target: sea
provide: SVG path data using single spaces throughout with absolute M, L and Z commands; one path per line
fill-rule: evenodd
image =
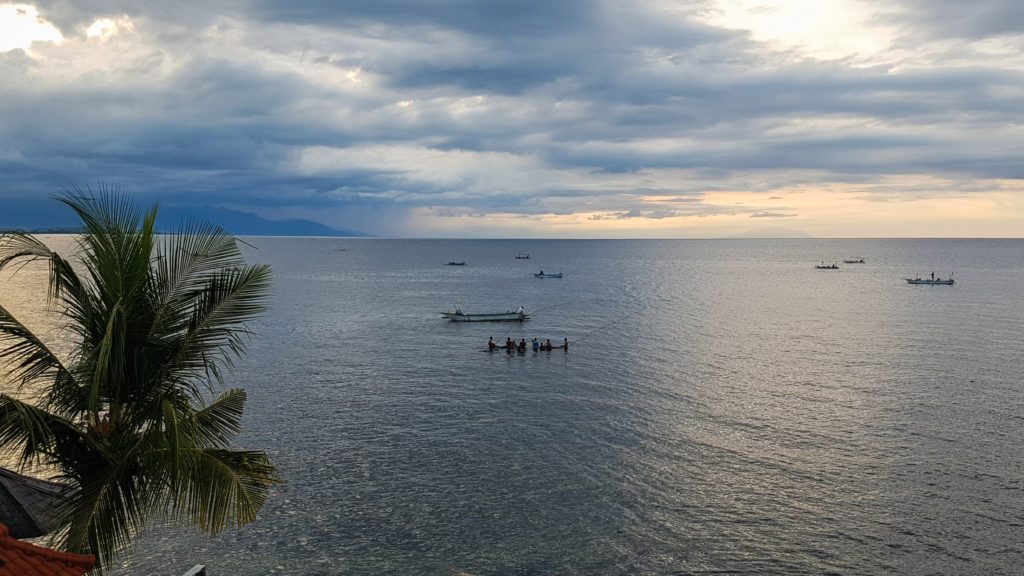
M 1006 575 L 1024 572 L 1024 240 L 907 239 L 635 240 L 418 240 L 323 238 L 245 238 L 246 260 L 273 266 L 273 297 L 227 384 L 246 388 L 249 397 L 239 447 L 266 450 L 283 477 L 256 522 L 211 538 L 185 526 L 155 526 L 141 533 L 110 573 L 178 575 L 201 563 L 211 576 L 377 574 L 462 576 L 763 574 Z M 26 314 L 45 301 L 45 273 L 27 270 L 22 278 L 1 283 L 0 301 Z M 523 323 L 453 323 L 440 315 L 455 306 L 468 313 L 503 312 L 521 306 L 530 316 Z M 489 339 L 570 341 L 568 351 L 488 352 Z M 905 279 L 932 274 L 957 280 L 953 286 L 912 286 Z M 564 273 L 561 279 L 533 277 L 539 271 Z M 47 334 L 56 320 L 50 314 L 39 329 Z M 837 262 L 839 270 L 815 270 L 814 265 Z M 841 263 L 862 256 L 864 264 Z

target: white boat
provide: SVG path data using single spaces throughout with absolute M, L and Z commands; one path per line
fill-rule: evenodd
M 932 272 L 929 278 L 925 278 L 923 279 L 919 277 L 914 279 L 908 278 L 905 279 L 908 284 L 917 285 L 953 285 L 955 281 L 951 278 L 946 279 L 936 278 L 934 272 Z
M 528 314 L 524 311 L 522 307 L 515 311 L 507 311 L 503 313 L 468 314 L 463 312 L 460 308 L 456 307 L 453 310 L 442 312 L 442 316 L 453 322 L 491 322 L 514 321 L 523 321 L 529 318 Z

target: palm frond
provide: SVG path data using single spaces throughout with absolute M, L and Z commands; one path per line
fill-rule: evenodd
M 82 432 L 75 423 L 50 413 L 45 410 L 6 395 L 0 395 L 0 451 L 17 456 L 19 465 L 24 466 L 36 463 L 42 457 L 52 457 L 62 451 L 67 454 L 77 451 L 86 440 Z
M 73 306 L 77 303 L 81 296 L 83 289 L 82 283 L 69 263 L 33 235 L 20 232 L 7 232 L 0 235 L 0 271 L 20 261 L 23 265 L 38 261 L 47 260 L 50 268 L 49 285 L 49 298 L 54 298 L 69 295 L 68 305 Z
M 270 487 L 281 482 L 264 452 L 221 449 L 203 449 L 195 453 L 195 467 L 175 492 L 174 499 L 169 503 L 175 515 L 187 517 L 194 523 L 212 534 L 218 533 L 230 524 L 241 526 L 253 521 L 266 500 Z
M 148 287 L 150 280 L 150 261 L 153 253 L 156 206 L 146 212 L 141 211 L 132 201 L 130 197 L 115 187 L 101 185 L 96 193 L 87 187 L 86 191 L 76 188 L 57 198 L 78 215 L 84 225 L 84 232 L 79 238 L 81 253 L 99 297 L 108 306 L 125 296 L 137 297 Z
M 132 358 L 127 358 L 123 347 L 127 338 L 123 307 L 119 299 L 108 312 L 106 327 L 99 342 L 94 343 L 95 356 L 88 396 L 88 404 L 91 411 L 99 412 L 101 400 L 116 401 L 128 370 L 124 363 Z
M 14 262 L 24 259 L 30 261 L 48 259 L 51 253 L 50 249 L 32 235 L 22 232 L 13 231 L 0 234 L 0 271 Z
M 154 510 L 154 496 L 160 493 L 160 487 L 153 484 L 148 476 L 137 467 L 138 461 L 133 459 L 107 460 L 98 457 L 81 464 L 76 480 L 76 490 L 58 508 L 59 513 L 68 520 L 67 529 L 57 535 L 56 542 L 62 550 L 96 555 L 99 567 L 109 565 L 119 552 L 125 549 L 133 536 L 141 529 Z
M 4 307 L 0 305 L 0 362 L 9 378 L 13 379 L 19 389 L 26 384 L 46 378 L 65 377 L 69 374 L 59 359 L 36 335 L 19 321 Z
M 164 236 L 157 252 L 157 279 L 167 300 L 172 301 L 186 298 L 191 294 L 201 290 L 209 274 L 215 273 L 224 268 L 233 268 L 245 265 L 238 247 L 235 238 L 216 225 L 200 221 L 186 221 L 174 233 Z
M 156 342 L 173 340 L 186 330 L 197 299 L 206 287 L 211 277 L 226 268 L 236 268 L 244 265 L 234 237 L 215 225 L 197 221 L 185 222 L 176 233 L 164 236 L 155 256 L 154 277 L 157 304 L 151 329 L 150 340 Z
M 55 252 L 50 253 L 49 295 L 51 299 L 58 298 L 64 307 L 64 313 L 70 317 L 73 325 L 79 322 L 87 322 L 95 307 L 95 300 L 88 286 L 84 284 L 70 263 Z
M 196 412 L 197 431 L 205 447 L 212 448 L 226 447 L 230 441 L 241 429 L 240 421 L 242 417 L 247 396 L 245 390 L 236 388 L 226 391 L 218 396 L 214 401 L 203 409 Z
M 20 260 L 24 264 L 42 260 L 49 261 L 48 300 L 56 300 L 68 322 L 68 326 L 81 342 L 86 342 L 90 334 L 96 331 L 90 327 L 103 316 L 97 308 L 97 302 L 88 285 L 84 284 L 71 264 L 57 253 L 52 251 L 31 234 L 9 233 L 0 236 L 0 268 L 12 265 Z M 52 351 L 6 309 L 0 306 L 0 363 L 7 362 L 8 375 L 18 386 L 52 376 L 71 382 L 76 381 Z
M 40 408 L 69 421 L 83 421 L 83 416 L 88 410 L 88 390 L 78 385 L 70 373 L 66 372 L 58 372 L 49 388 L 41 396 Z
M 244 336 L 250 333 L 245 325 L 263 311 L 270 280 L 270 268 L 264 264 L 248 267 L 224 270 L 209 278 L 198 296 L 185 330 L 176 343 L 176 352 L 166 365 L 167 375 L 170 381 L 187 386 L 192 379 L 199 379 L 211 387 L 214 382 L 221 383 L 220 366 L 232 366 L 233 357 L 240 355 L 245 349 Z

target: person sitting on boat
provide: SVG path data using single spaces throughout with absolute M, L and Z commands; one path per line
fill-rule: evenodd
M 522 338 L 518 346 L 518 352 L 526 352 L 527 345 L 526 344 L 525 338 Z
M 517 313 L 521 314 L 524 313 L 524 308 L 522 305 L 518 308 Z
M 540 348 L 540 344 L 537 338 L 533 338 L 531 343 L 532 345 L 532 349 L 537 352 Z
M 497 346 L 498 345 L 494 342 L 493 337 L 490 337 L 488 343 L 488 349 L 490 350 L 494 350 Z
M 544 350 L 549 351 L 553 349 L 552 343 L 551 343 L 550 339 L 547 339 L 544 345 Z

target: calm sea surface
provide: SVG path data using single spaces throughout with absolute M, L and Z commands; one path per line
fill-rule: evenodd
M 256 523 L 211 539 L 177 527 L 144 533 L 115 574 L 180 574 L 196 563 L 208 564 L 211 575 L 289 574 L 534 575 L 724 574 L 1019 574 L 1024 568 L 1024 240 L 428 241 L 254 238 L 246 257 L 272 265 L 276 276 L 271 307 L 231 382 L 249 391 L 243 446 L 268 450 L 284 478 Z M 466 312 L 504 311 L 522 304 L 532 316 L 525 324 L 457 324 L 442 320 L 439 312 L 458 304 Z M 570 350 L 511 355 L 483 352 L 488 337 L 570 339 Z M 28 270 L 22 280 L 0 284 L 3 304 L 26 311 L 44 294 L 41 276 Z M 901 278 L 932 273 L 956 278 L 956 286 L 908 286 Z M 868 262 L 823 272 L 812 265 L 862 255 Z M 532 277 L 540 269 L 565 272 L 562 280 Z

